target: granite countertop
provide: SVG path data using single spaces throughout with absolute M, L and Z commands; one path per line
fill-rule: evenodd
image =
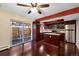
M 54 35 L 59 35 L 61 34 L 55 33 L 45 33 L 43 34 Z

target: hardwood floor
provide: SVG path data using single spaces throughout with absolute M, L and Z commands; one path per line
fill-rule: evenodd
M 41 42 L 31 44 L 31 42 L 30 42 L 16 46 L 9 48 L 11 49 L 5 49 L 7 50 L 0 51 L 0 56 L 79 56 L 79 51 L 75 44 L 66 43 L 64 42 L 60 42 L 60 46 L 59 47 L 52 45 L 49 44 L 42 41 L 39 41 Z

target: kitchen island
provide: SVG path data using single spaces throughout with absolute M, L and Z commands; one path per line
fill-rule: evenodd
M 57 46 L 59 46 L 59 43 L 61 39 L 61 34 L 55 33 L 51 33 L 53 32 L 49 33 L 44 33 L 44 42 Z

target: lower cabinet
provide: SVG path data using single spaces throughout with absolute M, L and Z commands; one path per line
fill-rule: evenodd
M 44 34 L 44 42 L 54 45 L 58 46 L 59 45 L 60 35 L 52 35 Z

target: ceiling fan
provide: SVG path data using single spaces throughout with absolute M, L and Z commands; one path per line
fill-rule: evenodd
M 41 8 L 45 8 L 49 7 L 49 4 L 42 4 L 34 3 L 30 3 L 30 5 L 26 4 L 23 4 L 17 3 L 18 6 L 22 6 L 27 7 L 36 8 L 38 13 L 41 14 L 43 13 L 38 9 Z M 28 13 L 29 14 L 33 11 L 31 10 L 29 10 Z

